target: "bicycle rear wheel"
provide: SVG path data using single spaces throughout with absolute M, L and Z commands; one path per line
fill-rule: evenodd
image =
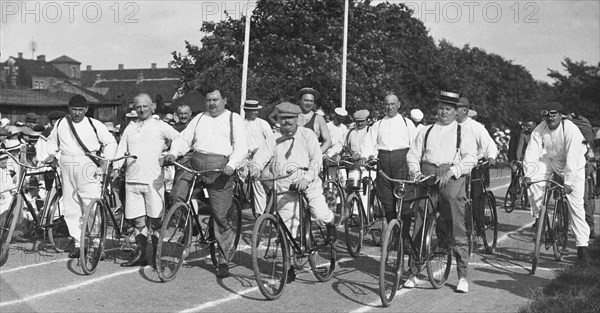
M 171 207 L 162 224 L 161 231 L 157 247 L 156 260 L 156 271 L 161 281 L 165 282 L 173 280 L 181 267 L 189 251 L 188 251 L 192 237 L 192 221 L 190 209 L 188 205 L 182 202 L 178 202 Z
M 90 275 L 94 273 L 101 258 L 103 251 L 106 233 L 106 208 L 103 201 L 98 199 L 91 203 L 88 210 L 85 212 L 82 225 L 82 229 L 80 245 L 80 263 L 85 274 Z
M 547 216 L 546 218 L 547 213 L 546 206 L 542 205 L 540 210 L 537 224 L 537 228 L 534 247 L 531 274 L 535 274 L 537 268 L 541 246 L 544 244 L 544 240 L 546 229 L 545 231 Z
M 336 227 L 340 227 L 341 223 L 346 216 L 344 192 L 337 181 L 332 179 L 329 179 L 324 182 L 323 186 L 324 194 L 328 207 L 334 214 L 334 222 Z
M 357 257 L 361 251 L 364 235 L 364 223 L 365 221 L 363 205 L 359 197 L 354 193 L 347 202 L 348 208 L 348 218 L 344 220 L 345 232 L 346 246 L 350 255 L 353 257 Z
M 48 239 L 54 250 L 58 253 L 66 251 L 72 246 L 74 242 L 70 236 L 66 222 L 64 219 L 64 209 L 61 205 L 62 194 L 56 193 L 52 198 L 48 206 L 48 213 L 46 217 Z
M 22 202 L 23 201 L 20 194 L 15 194 L 12 200 L 8 211 L 4 212 L 0 218 L 0 266 L 4 265 L 8 258 L 9 246 L 12 239 L 12 236 L 20 216 L 21 216 Z
M 309 253 L 309 262 L 314 275 L 319 281 L 324 282 L 330 280 L 335 269 L 336 261 L 336 252 L 334 247 L 334 243 L 327 241 L 327 231 L 325 226 L 320 226 L 315 222 L 310 222 L 309 235 L 310 233 L 309 240 L 306 241 L 307 249 L 306 249 Z M 305 217 L 310 220 L 310 214 Z
M 242 206 L 239 200 L 235 196 L 232 200 L 232 203 L 227 214 L 227 219 L 234 234 L 233 250 L 235 251 L 239 243 L 240 238 L 242 230 Z M 214 266 L 218 266 L 217 251 L 218 244 L 215 240 L 215 242 L 210 244 L 210 250 L 211 260 Z M 212 234 L 211 238 L 214 238 L 214 219 L 212 214 L 209 219 L 209 233 Z
M 377 196 L 374 189 L 371 191 L 369 208 L 371 216 L 373 217 L 373 222 L 370 228 L 371 236 L 375 246 L 380 246 L 382 243 L 382 238 L 385 234 L 387 226 L 387 221 L 385 216 L 385 212 L 382 205 Z
M 404 254 L 401 232 L 401 224 L 396 218 L 390 222 L 387 228 L 383 240 L 380 262 L 379 279 L 379 291 L 382 304 L 386 307 L 390 305 L 398 289 L 402 273 Z
M 274 300 L 279 298 L 285 289 L 289 265 L 288 250 L 286 244 L 286 238 L 276 217 L 271 214 L 263 214 L 256 222 L 253 228 L 251 247 L 251 253 L 254 275 L 261 293 L 269 300 Z
M 488 254 L 492 254 L 496 248 L 498 232 L 497 228 L 498 224 L 498 220 L 496 206 L 496 202 L 495 197 L 491 191 L 487 191 L 482 197 L 482 205 L 483 211 L 481 216 L 476 222 L 478 228 L 482 235 L 483 239 L 483 244 L 485 249 Z
M 448 237 L 442 230 L 450 229 L 440 224 L 448 222 L 444 219 L 440 218 L 439 214 L 435 215 L 431 215 L 427 222 L 426 235 L 425 239 L 426 265 L 429 280 L 433 287 L 438 289 L 444 286 L 448 278 L 450 272 L 452 260 L 452 254 L 450 249 L 448 240 L 443 239 Z

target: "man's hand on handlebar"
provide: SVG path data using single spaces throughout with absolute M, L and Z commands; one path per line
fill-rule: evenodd
M 55 156 L 53 155 L 49 155 L 44 161 L 44 163 L 51 164 L 57 162 L 57 160 Z
M 522 182 L 522 186 L 525 188 L 528 188 L 531 184 L 531 178 L 529 177 L 525 177 Z
M 228 176 L 230 176 L 234 174 L 235 171 L 236 170 L 231 167 L 232 166 L 226 165 L 224 169 L 223 168 L 223 173 Z
M 174 155 L 170 154 L 169 154 L 164 157 L 163 166 L 165 166 L 172 165 L 176 158 Z
M 307 179 L 303 178 L 302 179 L 296 182 L 297 190 L 302 192 L 306 190 L 307 189 L 309 185 L 309 181 Z
M 571 186 L 569 185 L 565 185 L 564 188 L 565 194 L 571 194 L 573 190 Z
M 494 158 L 488 158 L 489 165 L 491 166 L 495 166 L 496 164 L 496 159 Z

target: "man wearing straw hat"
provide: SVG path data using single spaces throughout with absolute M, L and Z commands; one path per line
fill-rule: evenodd
M 268 122 L 258 117 L 258 112 L 262 107 L 257 100 L 246 100 L 244 105 L 245 115 L 244 125 L 246 130 L 248 146 L 248 152 L 249 150 L 247 161 L 251 162 L 255 153 L 259 147 L 265 144 L 266 138 L 273 134 L 273 132 Z M 255 203 L 255 212 L 258 214 L 263 214 L 266 204 L 266 195 L 264 187 L 260 181 L 255 181 L 253 184 Z

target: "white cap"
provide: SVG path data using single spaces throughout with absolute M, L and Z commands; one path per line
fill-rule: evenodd
M 322 111 L 324 110 L 318 109 L 315 113 L 319 115 L 323 116 L 326 114 Z
M 10 122 L 11 121 L 7 118 L 4 118 L 0 119 L 0 127 L 4 127 L 8 125 Z
M 134 118 L 138 117 L 138 115 L 136 111 L 134 110 L 133 110 L 125 115 L 127 116 L 125 117 Z
M 151 117 L 157 120 L 160 120 L 160 116 L 156 114 L 153 114 Z
M 348 112 L 343 108 L 335 108 L 334 113 L 335 111 L 335 114 L 342 117 L 346 117 L 348 114 Z
M 424 116 L 423 112 L 419 109 L 413 109 L 410 112 L 410 116 L 413 121 L 418 122 L 422 121 L 422 120 Z

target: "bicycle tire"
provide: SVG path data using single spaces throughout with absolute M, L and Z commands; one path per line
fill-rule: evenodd
M 101 258 L 103 251 L 106 234 L 106 208 L 103 201 L 98 199 L 91 203 L 85 213 L 83 218 L 80 245 L 80 263 L 84 273 L 90 275 L 94 273 Z
M 334 222 L 336 227 L 339 227 L 346 216 L 345 203 L 345 195 L 343 190 L 337 180 L 331 179 L 327 179 L 323 184 L 323 188 L 325 199 L 329 209 L 334 213 Z
M 389 223 L 384 236 L 381 253 L 379 272 L 379 293 L 383 306 L 387 307 L 391 304 L 400 284 L 404 259 L 404 249 L 401 230 L 402 225 L 396 218 Z
M 15 229 L 17 223 L 19 219 L 15 217 L 21 216 L 22 202 L 23 201 L 20 194 L 16 193 L 12 200 L 8 211 L 6 211 L 6 218 L 3 222 L 0 229 L 0 266 L 4 265 L 8 259 L 8 254 L 13 233 Z
M 238 246 L 241 235 L 242 227 L 242 207 L 239 199 L 233 197 L 232 202 L 227 214 L 227 219 L 230 223 L 234 233 L 235 233 L 233 245 L 233 251 L 237 250 L 237 246 Z M 210 254 L 212 263 L 216 267 L 218 266 L 217 249 L 218 244 L 216 241 L 210 244 Z M 215 238 L 214 233 L 214 218 L 211 213 L 208 224 L 209 226 L 209 232 L 212 236 L 209 237 Z
M 348 200 L 348 218 L 346 218 L 344 222 L 346 245 L 349 254 L 353 257 L 358 257 L 362 247 L 365 229 L 364 222 L 365 224 L 365 215 L 363 206 L 360 197 L 353 193 Z
M 382 242 L 382 238 L 385 234 L 387 226 L 387 220 L 385 216 L 385 211 L 380 201 L 375 192 L 372 192 L 370 197 L 372 197 L 369 203 L 369 207 L 370 213 L 373 217 L 373 223 L 370 228 L 371 236 L 375 246 L 381 246 Z M 375 207 L 379 208 L 379 212 L 376 213 L 373 209 Z
M 263 214 L 256 222 L 253 228 L 251 246 L 251 253 L 253 269 L 257 285 L 262 294 L 269 300 L 274 300 L 279 298 L 285 289 L 289 265 L 289 261 L 286 237 L 283 232 L 277 218 L 271 214 Z
M 311 268 L 314 275 L 319 281 L 324 282 L 329 281 L 331 278 L 336 266 L 337 254 L 334 247 L 334 243 L 328 242 L 326 234 L 327 234 L 326 227 L 317 225 L 314 221 L 311 225 L 310 239 L 307 243 L 307 250 L 311 252 L 308 257 Z
M 467 239 L 468 249 L 468 255 L 470 259 L 472 254 L 474 253 L 475 245 L 477 238 L 477 231 L 475 228 L 475 224 L 474 209 L 470 198 L 465 204 L 465 219 Z
M 565 201 L 567 200 L 561 200 L 562 204 L 561 206 L 562 210 L 562 215 L 561 213 L 562 221 L 562 227 L 564 231 L 559 239 L 561 240 L 562 248 L 563 251 L 567 251 L 567 246 L 569 227 L 570 220 L 569 217 L 569 211 L 567 203 Z M 590 202 L 593 203 L 593 201 Z
M 565 224 L 564 223 L 564 205 L 565 205 L 563 201 L 559 199 L 556 203 L 556 205 L 553 216 L 552 223 L 554 231 L 554 236 L 552 245 L 554 257 L 556 261 L 561 261 L 563 257 L 563 253 L 559 250 L 563 248 L 563 244 L 566 248 L 566 243 L 568 236 L 568 229 L 564 228 Z
M 173 280 L 181 267 L 189 251 L 190 243 L 192 239 L 192 226 L 193 220 L 191 215 L 190 208 L 186 203 L 181 202 L 177 202 L 169 209 L 168 213 L 163 221 L 157 246 L 156 261 L 156 271 L 162 282 L 167 282 Z
M 542 237 L 545 233 L 546 221 L 546 216 L 547 212 L 546 207 L 542 205 L 540 209 L 539 216 L 537 223 L 538 223 L 537 227 L 533 253 L 532 264 L 531 275 L 535 274 L 537 268 L 541 246 L 543 244 Z
M 483 207 L 483 213 L 480 217 L 476 222 L 478 228 L 481 232 L 482 236 L 482 239 L 485 251 L 489 254 L 493 254 L 496 248 L 498 235 L 498 221 L 496 205 L 496 201 L 495 197 L 491 191 L 487 191 L 482 197 Z
M 56 193 L 52 198 L 48 206 L 49 209 L 46 217 L 48 241 L 56 252 L 59 253 L 66 251 L 73 246 L 74 242 L 69 233 L 64 217 L 64 210 L 60 206 L 60 202 L 62 195 L 61 193 Z M 58 230 L 67 230 L 67 233 L 62 233 Z
M 431 215 L 427 222 L 425 241 L 425 250 L 427 254 L 426 258 L 426 265 L 429 281 L 434 288 L 438 289 L 444 286 L 448 278 L 451 268 L 452 258 L 452 254 L 449 247 L 445 247 L 445 241 L 441 239 L 446 237 L 441 232 L 439 222 L 443 221 L 447 223 L 445 220 L 440 218 L 439 214 Z

